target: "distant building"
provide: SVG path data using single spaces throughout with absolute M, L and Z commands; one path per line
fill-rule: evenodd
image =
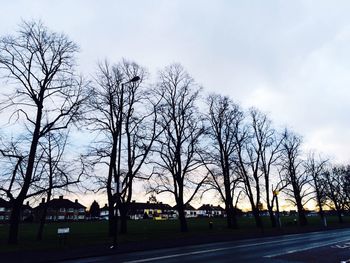
M 133 201 L 135 202 L 130 203 L 129 211 L 128 214 L 130 219 L 143 219 L 150 218 L 158 220 L 164 219 L 175 218 L 175 213 L 173 209 L 170 205 L 166 204 L 161 203 L 163 202 L 153 203 L 148 202 L 146 203 L 137 202 Z
M 129 207 L 128 216 L 129 218 L 134 220 L 145 219 L 152 219 L 159 220 L 172 218 L 176 218 L 176 215 L 174 211 L 171 207 L 170 205 L 161 203 L 161 202 L 154 203 L 146 202 L 148 203 L 136 202 L 134 201 L 130 203 Z M 106 203 L 104 207 L 100 209 L 100 218 L 104 219 L 108 219 L 109 211 L 107 204 Z
M 12 208 L 11 203 L 1 198 L 0 199 L 0 222 L 4 222 L 9 221 Z M 32 221 L 33 219 L 33 213 L 32 215 L 33 210 L 32 207 L 29 206 L 29 202 L 26 203 L 26 204 L 22 206 L 21 212 L 20 216 L 21 220 L 26 221 Z
M 1 198 L 0 199 L 0 222 L 7 221 L 8 221 L 10 216 L 11 210 L 11 206 L 9 202 Z
M 186 204 L 185 207 L 185 217 L 188 218 L 194 218 L 198 216 L 198 210 L 194 208 L 194 207 L 189 204 Z M 176 216 L 178 216 L 177 206 L 176 204 L 173 208 L 173 209 L 176 213 Z
M 197 209 L 197 213 L 199 217 L 224 217 L 225 215 L 225 210 L 220 206 L 214 206 L 209 204 L 205 204 L 203 205 Z
M 264 209 L 265 210 L 262 210 L 259 212 L 260 216 L 269 216 L 270 215 L 268 210 Z
M 86 216 L 86 207 L 80 204 L 77 199 L 73 202 L 67 199 L 64 199 L 63 196 L 59 196 L 59 198 L 50 200 L 47 204 L 48 207 L 47 210 L 46 220 L 51 221 L 56 221 L 77 220 L 85 220 Z M 35 214 L 36 220 L 39 220 L 42 214 L 44 208 L 45 202 L 44 198 L 41 203 L 35 209 Z
M 27 201 L 25 205 L 22 206 L 21 213 L 21 219 L 24 221 L 30 222 L 34 220 L 33 209 L 29 204 L 29 201 Z
M 105 204 L 105 206 L 100 209 L 100 218 L 102 219 L 106 219 L 107 221 L 109 214 L 109 209 L 107 204 Z

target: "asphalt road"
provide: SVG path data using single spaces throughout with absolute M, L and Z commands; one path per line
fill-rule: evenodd
M 319 263 L 346 262 L 350 262 L 350 230 L 346 229 L 341 229 L 329 231 L 298 234 L 238 241 L 213 243 L 209 244 L 179 247 L 168 249 L 163 249 L 112 255 L 88 258 L 82 258 L 74 260 L 66 261 L 71 263 L 82 262 L 118 262 L 131 263 L 154 262 L 234 262 L 270 262 L 274 263 L 283 262 L 315 262 Z

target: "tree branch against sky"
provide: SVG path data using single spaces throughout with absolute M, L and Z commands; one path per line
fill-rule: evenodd
M 97 136 L 95 141 L 92 146 L 92 151 L 88 157 L 96 167 L 96 174 L 94 178 L 99 187 L 94 189 L 96 191 L 104 189 L 107 191 L 107 198 L 109 206 L 109 211 L 110 233 L 114 227 L 114 205 L 116 201 L 121 220 L 121 233 L 127 233 L 127 217 L 134 190 L 133 188 L 136 180 L 147 179 L 147 175 L 142 168 L 147 160 L 153 144 L 155 140 L 159 136 L 160 132 L 156 124 L 157 118 L 157 111 L 156 113 L 157 102 L 153 97 L 152 93 L 146 86 L 144 82 L 147 75 L 146 70 L 134 62 L 124 60 L 116 65 L 112 65 L 105 61 L 99 64 L 99 71 L 95 83 L 92 88 L 91 96 L 89 100 L 89 112 L 86 117 L 90 130 L 96 132 Z M 107 175 L 100 172 L 98 168 L 103 164 L 107 164 Z M 129 82 L 136 76 L 141 79 L 136 82 Z M 118 200 L 116 200 L 116 189 L 118 189 Z M 118 164 L 119 153 L 120 153 L 120 168 Z
M 327 197 L 326 191 L 327 187 L 326 173 L 329 168 L 329 160 L 321 157 L 322 156 L 316 156 L 315 152 L 310 152 L 305 163 L 306 172 L 312 180 L 309 182 L 312 186 L 314 193 L 314 199 L 316 202 L 319 214 L 322 222 L 326 228 L 327 224 L 324 212 L 324 206 L 326 205 Z
M 21 207 L 26 200 L 36 203 L 39 196 L 54 187 L 50 182 L 49 140 L 75 125 L 76 149 L 67 149 L 69 157 L 83 149 L 82 141 L 92 141 L 89 161 L 96 176 L 83 186 L 96 192 L 106 189 L 110 216 L 114 216 L 116 203 L 122 220 L 121 231 L 126 232 L 128 205 L 133 198 L 144 202 L 144 193 L 137 193 L 147 180 L 151 180 L 154 193 L 172 193 L 177 206 L 183 232 L 187 230 L 184 207 L 200 193 L 215 188 L 215 197 L 204 195 L 203 202 L 222 199 L 227 206 L 228 221 L 236 205 L 246 208 L 248 201 L 258 226 L 262 226 L 260 210 L 266 203 L 273 226 L 276 198 L 272 190 L 280 190 L 288 203 L 287 209 L 297 206 L 300 224 L 306 224 L 305 209 L 310 200 L 316 200 L 322 217 L 324 205 L 336 210 L 341 221 L 343 211 L 349 209 L 350 187 L 348 165 L 350 158 L 349 90 L 350 76 L 347 72 L 350 65 L 349 3 L 343 1 L 338 5 L 322 1 L 313 4 L 301 1 L 280 2 L 238 1 L 202 2 L 181 0 L 156 4 L 108 0 L 103 4 L 91 1 L 76 0 L 67 7 L 67 2 L 50 3 L 38 0 L 34 3 L 11 1 L 2 4 L 2 15 L 0 19 L 0 170 L 0 196 L 10 202 L 12 207 L 8 243 L 17 243 Z M 209 115 L 201 98 L 214 93 L 221 98 L 233 99 L 231 115 L 223 117 L 234 122 L 222 125 L 221 112 L 214 107 Z M 147 71 L 136 63 L 124 61 L 116 65 L 101 62 L 96 75 L 96 60 L 103 58 L 119 61 L 124 57 L 134 59 L 147 66 Z M 304 158 L 309 149 L 328 154 L 330 160 L 329 169 L 323 161 L 313 157 Z M 179 61 L 185 65 L 196 81 L 178 64 L 172 64 L 157 73 L 159 69 L 173 61 Z M 84 113 L 90 129 L 83 125 L 76 125 Z M 87 84 L 90 84 L 88 107 L 84 107 Z M 292 127 L 301 137 L 290 131 L 280 132 L 279 127 Z M 88 83 L 77 72 L 78 67 L 92 81 Z M 137 76 L 141 78 L 139 82 L 130 81 Z M 57 188 L 68 186 L 63 181 Z M 172 203 L 167 196 L 162 201 Z M 48 30 L 46 24 L 58 32 Z M 33 20 L 41 17 L 44 22 Z M 147 85 L 146 79 L 155 84 Z M 54 143 L 66 145 L 63 141 Z M 236 225 L 229 221 L 228 226 Z
M 80 68 L 86 76 L 93 74 L 97 59 L 109 58 L 114 61 L 125 57 L 138 61 L 147 67 L 153 76 L 161 67 L 174 61 L 181 61 L 186 68 L 207 91 L 223 94 L 230 97 L 245 107 L 254 106 L 269 114 L 277 125 L 290 126 L 304 136 L 305 147 L 327 153 L 338 162 L 349 162 L 350 148 L 345 146 L 350 144 L 348 114 L 350 110 L 348 85 L 350 77 L 346 72 L 349 67 L 350 55 L 348 44 L 350 40 L 347 29 L 350 19 L 347 11 L 350 7 L 350 3 L 342 0 L 337 6 L 328 1 L 307 2 L 301 1 L 275 2 L 217 1 L 194 1 L 178 0 L 174 3 L 150 4 L 146 1 L 141 2 L 108 0 L 103 4 L 93 1 L 76 0 L 67 7 L 65 1 L 53 4 L 43 0 L 38 0 L 34 6 L 31 2 L 8 1 L 2 5 L 2 15 L 0 19 L 0 35 L 6 35 L 16 29 L 19 21 L 40 18 L 51 27 L 56 30 L 65 32 L 81 45 Z M 117 9 L 118 19 L 114 19 Z M 82 16 L 84 12 L 91 15 Z M 325 123 L 325 119 L 333 121 Z
M 13 84 L 9 90 L 7 99 L 2 104 L 2 113 L 9 112 L 17 116 L 15 120 L 19 125 L 24 125 L 27 143 L 21 145 L 22 150 L 21 154 L 27 157 L 23 173 L 18 191 L 13 193 L 16 197 L 12 201 L 12 208 L 10 222 L 9 243 L 17 243 L 18 227 L 21 207 L 31 186 L 39 142 L 48 133 L 57 130 L 65 129 L 80 117 L 80 107 L 83 100 L 83 84 L 80 78 L 75 75 L 75 55 L 78 50 L 77 46 L 63 34 L 51 32 L 40 22 L 23 22 L 16 36 L 5 36 L 0 39 L 0 70 Z
M 211 140 L 206 147 L 206 156 L 204 162 L 206 167 L 211 175 L 206 184 L 209 185 L 209 189 L 213 189 L 217 191 L 225 204 L 225 208 L 227 217 L 227 224 L 228 228 L 237 228 L 237 223 L 235 207 L 235 198 L 237 198 L 239 191 L 238 185 L 240 184 L 242 180 L 237 171 L 235 163 L 236 153 L 236 144 L 235 135 L 238 131 L 238 128 L 243 119 L 243 113 L 238 105 L 234 104 L 229 98 L 220 95 L 212 94 L 207 99 L 208 106 L 207 121 L 208 122 L 207 133 Z
M 284 190 L 291 199 L 287 199 L 297 207 L 299 223 L 301 225 L 307 225 L 307 221 L 304 207 L 307 202 L 311 200 L 312 192 L 310 188 L 310 182 L 311 178 L 309 176 L 306 172 L 303 165 L 304 161 L 301 157 L 301 145 L 302 141 L 301 137 L 290 131 L 286 129 L 284 133 L 284 139 L 282 143 L 282 152 L 280 164 L 281 166 L 281 172 L 288 185 L 289 186 Z
M 199 155 L 201 151 L 201 139 L 204 132 L 204 126 L 199 112 L 196 105 L 200 90 L 198 86 L 180 64 L 172 64 L 159 73 L 159 80 L 156 90 L 157 94 L 161 101 L 158 107 L 159 113 L 157 124 L 164 131 L 155 141 L 153 152 L 152 161 L 155 166 L 151 190 L 158 194 L 168 192 L 172 194 L 175 200 L 180 222 L 180 228 L 182 232 L 188 231 L 184 208 L 194 197 L 206 178 L 198 170 L 203 164 Z

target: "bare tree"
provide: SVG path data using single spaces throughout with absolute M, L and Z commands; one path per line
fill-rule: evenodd
M 247 123 L 243 124 L 235 136 L 236 136 L 237 165 L 239 169 L 239 172 L 244 183 L 244 189 L 250 203 L 257 227 L 263 227 L 260 215 L 260 210 L 262 206 L 262 185 L 261 180 L 264 175 L 264 179 L 269 181 L 270 171 L 268 170 L 274 161 L 274 152 L 271 160 L 267 160 L 267 148 L 271 142 L 272 136 L 272 130 L 270 127 L 270 122 L 267 118 L 267 116 L 255 109 L 249 109 L 249 118 L 247 118 Z M 269 182 L 265 187 L 269 188 Z
M 347 198 L 346 189 L 347 181 L 349 177 L 350 173 L 350 167 L 348 166 L 338 165 L 340 166 L 334 166 L 325 173 L 326 187 L 326 192 L 327 196 L 330 201 L 329 207 L 337 212 L 338 219 L 339 223 L 343 223 L 342 215 L 345 209 L 349 203 L 349 199 Z
M 238 131 L 237 130 L 243 118 L 243 114 L 238 105 L 234 104 L 228 97 L 217 95 L 210 95 L 208 98 L 209 112 L 207 116 L 207 120 L 209 124 L 207 133 L 212 141 L 207 148 L 205 164 L 211 176 L 208 180 L 206 184 L 210 186 L 209 189 L 215 189 L 220 195 L 225 204 L 225 208 L 227 217 L 227 228 L 237 228 L 236 214 L 234 197 L 238 195 L 239 196 L 238 186 L 241 180 L 236 170 L 235 163 L 236 151 L 235 153 L 236 145 L 235 135 Z
M 263 175 L 264 188 L 267 208 L 269 214 L 272 227 L 276 227 L 280 222 L 276 218 L 273 211 L 274 207 L 277 197 L 277 193 L 283 190 L 287 185 L 286 181 L 281 178 L 277 176 L 273 177 L 273 173 L 277 174 L 277 168 L 278 162 L 281 156 L 281 145 L 284 140 L 284 136 L 280 134 L 271 126 L 271 122 L 265 114 L 260 112 L 256 110 L 252 110 L 251 114 L 253 122 L 254 132 L 254 136 L 258 146 L 260 144 L 260 152 L 261 156 L 260 161 L 260 169 Z
M 47 213 L 48 205 L 55 190 L 60 191 L 68 191 L 68 187 L 76 184 L 80 182 L 80 178 L 84 172 L 84 167 L 83 163 L 73 159 L 67 160 L 64 158 L 69 132 L 58 131 L 47 133 L 37 148 L 43 154 L 37 159 L 38 165 L 34 172 L 34 180 L 31 192 L 36 195 L 45 196 L 47 200 L 42 205 L 40 213 L 40 221 L 37 236 L 37 240 L 42 240 L 43 232 Z M 82 167 L 78 167 L 77 164 L 82 164 Z
M 107 176 L 96 177 L 101 189 L 106 189 L 107 193 L 109 208 L 109 223 L 110 235 L 114 236 L 117 227 L 114 204 L 116 203 L 121 219 L 121 233 L 127 233 L 127 219 L 129 207 L 132 198 L 133 190 L 133 185 L 136 179 L 147 179 L 147 176 L 142 173 L 142 166 L 144 165 L 154 141 L 160 133 L 157 129 L 156 124 L 157 114 L 155 110 L 156 104 L 151 95 L 142 83 L 147 74 L 145 70 L 135 63 L 124 60 L 121 64 L 111 66 L 107 62 L 99 65 L 99 72 L 89 102 L 90 111 L 87 117 L 91 129 L 99 133 L 91 156 L 95 164 L 102 163 L 106 164 L 108 168 L 108 172 Z
M 326 182 L 325 175 L 327 171 L 328 160 L 324 159 L 321 157 L 316 157 L 314 152 L 309 153 L 309 154 L 305 164 L 306 173 L 312 178 L 311 182 L 310 182 L 313 188 L 315 197 L 319 211 L 319 216 L 320 214 L 321 221 L 326 228 L 327 224 L 326 219 L 323 209 L 323 207 L 325 204 L 327 196 L 326 195 L 326 188 L 327 184 Z
M 140 85 L 127 85 L 125 91 L 125 104 L 121 112 L 124 118 L 123 130 L 125 139 L 124 142 L 125 157 L 123 159 L 126 165 L 117 169 L 117 176 L 118 188 L 120 192 L 118 196 L 117 202 L 121 218 L 121 228 L 120 232 L 125 234 L 127 231 L 127 218 L 130 204 L 132 200 L 133 186 L 135 179 L 149 179 L 147 173 L 142 171 L 142 167 L 144 166 L 154 142 L 160 136 L 162 129 L 158 129 L 157 124 L 157 113 L 156 109 L 159 102 L 153 98 L 153 94 Z M 134 77 L 145 73 L 136 64 L 124 62 L 123 66 L 127 80 Z
M 78 118 L 80 114 L 79 108 L 83 101 L 81 79 L 74 74 L 75 55 L 78 47 L 64 35 L 51 32 L 40 22 L 24 22 L 16 36 L 8 36 L 0 38 L 0 71 L 5 72 L 7 77 L 15 87 L 8 95 L 7 100 L 3 103 L 2 112 L 12 112 L 19 124 L 24 123 L 28 137 L 27 149 L 20 155 L 27 156 L 23 176 L 17 176 L 15 180 L 20 180 L 19 187 L 16 192 L 11 193 L 14 197 L 12 204 L 8 242 L 12 244 L 17 243 L 19 221 L 21 208 L 31 186 L 38 145 L 40 140 L 50 131 L 64 129 Z
M 156 91 L 161 99 L 161 103 L 158 108 L 159 116 L 157 123 L 164 132 L 156 140 L 152 158 L 155 165 L 154 175 L 155 175 L 153 188 L 151 189 L 157 193 L 170 192 L 174 197 L 179 216 L 180 228 L 182 232 L 188 231 L 187 222 L 185 216 L 184 207 L 193 199 L 206 177 L 201 174 L 198 168 L 203 165 L 199 155 L 201 150 L 200 141 L 204 131 L 204 126 L 195 104 L 199 94 L 200 89 L 180 64 L 174 64 L 167 67 L 159 75 L 160 80 Z
M 342 178 L 343 178 L 342 189 L 344 197 L 344 209 L 348 210 L 349 212 L 350 208 L 350 165 L 345 165 L 345 172 Z
M 309 185 L 310 179 L 303 166 L 303 161 L 301 158 L 301 143 L 302 141 L 300 137 L 290 131 L 286 130 L 284 134 L 285 138 L 282 144 L 281 172 L 290 187 L 286 187 L 285 191 L 288 196 L 292 197 L 292 199 L 287 199 L 296 205 L 298 211 L 299 223 L 301 225 L 307 225 L 307 221 L 304 209 L 304 205 L 310 200 L 312 199 L 312 192 Z

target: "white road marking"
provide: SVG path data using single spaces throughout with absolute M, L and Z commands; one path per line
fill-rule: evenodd
M 330 247 L 334 248 L 345 249 L 350 248 L 350 242 L 348 242 L 347 243 L 336 245 Z
M 186 253 L 172 254 L 172 255 L 156 257 L 143 259 L 128 261 L 123 262 L 125 263 L 134 263 L 147 262 L 157 260 L 167 259 L 172 258 L 184 256 L 200 254 L 213 252 L 225 250 L 229 249 L 231 248 L 220 248 L 216 249 L 206 250 L 190 252 Z
M 286 251 L 284 252 L 273 254 L 264 256 L 264 257 L 269 258 L 285 255 L 294 253 L 299 252 L 310 250 L 316 248 L 330 245 L 336 243 L 347 241 L 349 240 L 348 236 L 346 239 L 333 241 L 331 242 L 324 243 L 322 242 L 316 243 L 316 245 L 298 249 Z
M 184 256 L 201 254 L 214 252 L 227 250 L 237 248 L 243 248 L 248 247 L 261 245 L 278 243 L 285 242 L 289 242 L 295 240 L 303 239 L 306 237 L 300 237 L 298 238 L 282 240 L 270 241 L 254 243 L 252 244 L 238 245 L 213 249 L 195 251 L 191 252 L 181 253 L 164 256 L 140 259 L 136 260 L 126 261 L 123 263 L 136 263 L 147 262 L 157 260 L 166 259 Z

